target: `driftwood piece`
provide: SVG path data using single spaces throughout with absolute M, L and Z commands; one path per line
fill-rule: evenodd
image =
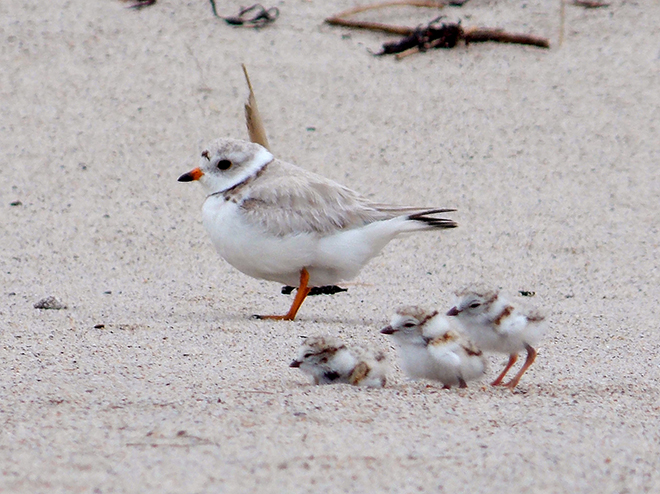
M 461 40 L 467 44 L 471 43 L 491 41 L 503 43 L 512 43 L 530 45 L 549 49 L 549 43 L 547 39 L 524 34 L 509 33 L 501 29 L 477 28 L 463 29 L 459 23 L 445 23 L 438 25 L 435 20 L 425 27 L 416 29 L 409 35 L 396 42 L 385 43 L 381 52 L 375 54 L 378 56 L 390 54 L 395 54 L 397 59 L 404 58 L 413 54 L 436 48 L 454 48 Z
M 448 5 L 461 5 L 461 3 L 451 3 L 422 0 L 400 0 L 362 6 L 346 10 L 326 19 L 327 24 L 390 33 L 404 36 L 404 38 L 396 42 L 385 43 L 381 52 L 375 55 L 396 54 L 398 59 L 433 48 L 454 48 L 461 40 L 467 44 L 471 43 L 491 41 L 496 42 L 522 44 L 545 48 L 549 48 L 549 43 L 547 39 L 531 35 L 515 33 L 509 33 L 501 29 L 485 28 L 475 28 L 463 29 L 459 23 L 439 23 L 441 18 L 436 18 L 425 26 L 416 28 L 404 26 L 391 25 L 368 21 L 356 21 L 346 17 L 359 13 L 394 6 L 410 6 L 434 8 L 442 8 Z M 575 0 L 579 1 L 591 1 L 589 0 Z

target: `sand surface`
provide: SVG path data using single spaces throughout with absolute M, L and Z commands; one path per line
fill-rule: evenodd
M 658 226 L 660 215 L 660 4 L 614 0 L 609 8 L 589 10 L 567 5 L 564 44 L 558 48 L 559 2 L 474 0 L 462 8 L 445 8 L 448 19 L 550 37 L 552 50 L 489 43 L 418 55 L 402 61 L 370 56 L 389 36 L 322 25 L 324 17 L 354 5 L 352 1 L 279 0 L 280 20 L 263 31 L 231 28 L 212 16 L 208 1 L 164 1 L 135 12 L 118 1 L 0 1 L 0 492 L 494 492 L 660 492 L 660 259 Z M 202 191 L 198 185 L 178 183 L 176 177 L 194 167 L 203 144 L 219 136 L 246 138 L 242 107 L 247 93 L 240 65 L 247 63 L 275 155 L 334 179 L 380 201 L 457 208 L 458 230 L 398 238 L 352 282 L 347 293 L 307 299 L 296 322 L 255 321 L 250 314 L 284 312 L 290 303 L 277 284 L 248 278 L 217 257 L 201 224 Z M 539 349 L 539 357 L 515 393 L 473 382 L 467 390 L 443 391 L 439 385 L 407 381 L 397 365 L 395 349 L 378 332 L 399 304 L 449 309 L 453 291 L 473 281 L 537 293 L 530 301 L 550 313 L 550 330 Z M 303 335 L 330 334 L 386 351 L 391 364 L 388 387 L 380 390 L 311 385 L 302 373 L 288 367 Z M 437 13 L 412 10 L 379 13 L 363 17 L 407 26 L 429 21 Z M 46 296 L 56 296 L 68 309 L 38 310 L 33 305 Z M 505 364 L 506 356 L 491 356 L 489 379 Z M 235 15 L 240 2 L 220 2 L 219 11 Z

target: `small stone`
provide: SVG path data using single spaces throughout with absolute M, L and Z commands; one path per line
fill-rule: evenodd
M 58 310 L 65 309 L 68 307 L 53 296 L 49 296 L 41 300 L 34 304 L 34 308 L 39 309 Z

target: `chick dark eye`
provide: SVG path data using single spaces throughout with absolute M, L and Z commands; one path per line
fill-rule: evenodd
M 408 322 L 403 325 L 406 328 L 411 328 L 415 326 L 416 325 L 412 322 Z
M 474 302 L 468 306 L 471 308 L 476 308 L 480 306 L 482 304 L 478 302 Z
M 232 165 L 231 161 L 227 160 L 220 160 L 217 165 L 217 168 L 221 170 L 225 170 L 229 169 Z
M 307 353 L 302 357 L 305 359 L 307 359 L 311 357 L 312 356 L 314 355 L 311 353 Z

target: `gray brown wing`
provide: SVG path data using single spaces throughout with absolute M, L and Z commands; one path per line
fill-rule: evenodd
M 428 216 L 448 210 L 403 207 L 373 203 L 350 189 L 323 177 L 279 160 L 273 160 L 255 181 L 238 193 L 238 197 L 233 198 L 241 207 L 246 220 L 259 226 L 272 235 L 281 236 L 302 232 L 309 233 L 327 234 L 346 229 L 357 228 L 376 221 L 381 221 L 408 214 L 414 219 L 433 227 L 450 228 L 456 225 L 449 220 Z
M 321 177 L 306 174 L 302 176 L 293 175 L 264 177 L 268 179 L 256 181 L 249 193 L 240 203 L 245 218 L 252 223 L 260 225 L 264 230 L 276 236 L 282 236 L 299 232 L 326 234 L 345 229 L 355 228 L 376 221 L 390 218 L 396 215 L 378 210 L 353 191 Z

